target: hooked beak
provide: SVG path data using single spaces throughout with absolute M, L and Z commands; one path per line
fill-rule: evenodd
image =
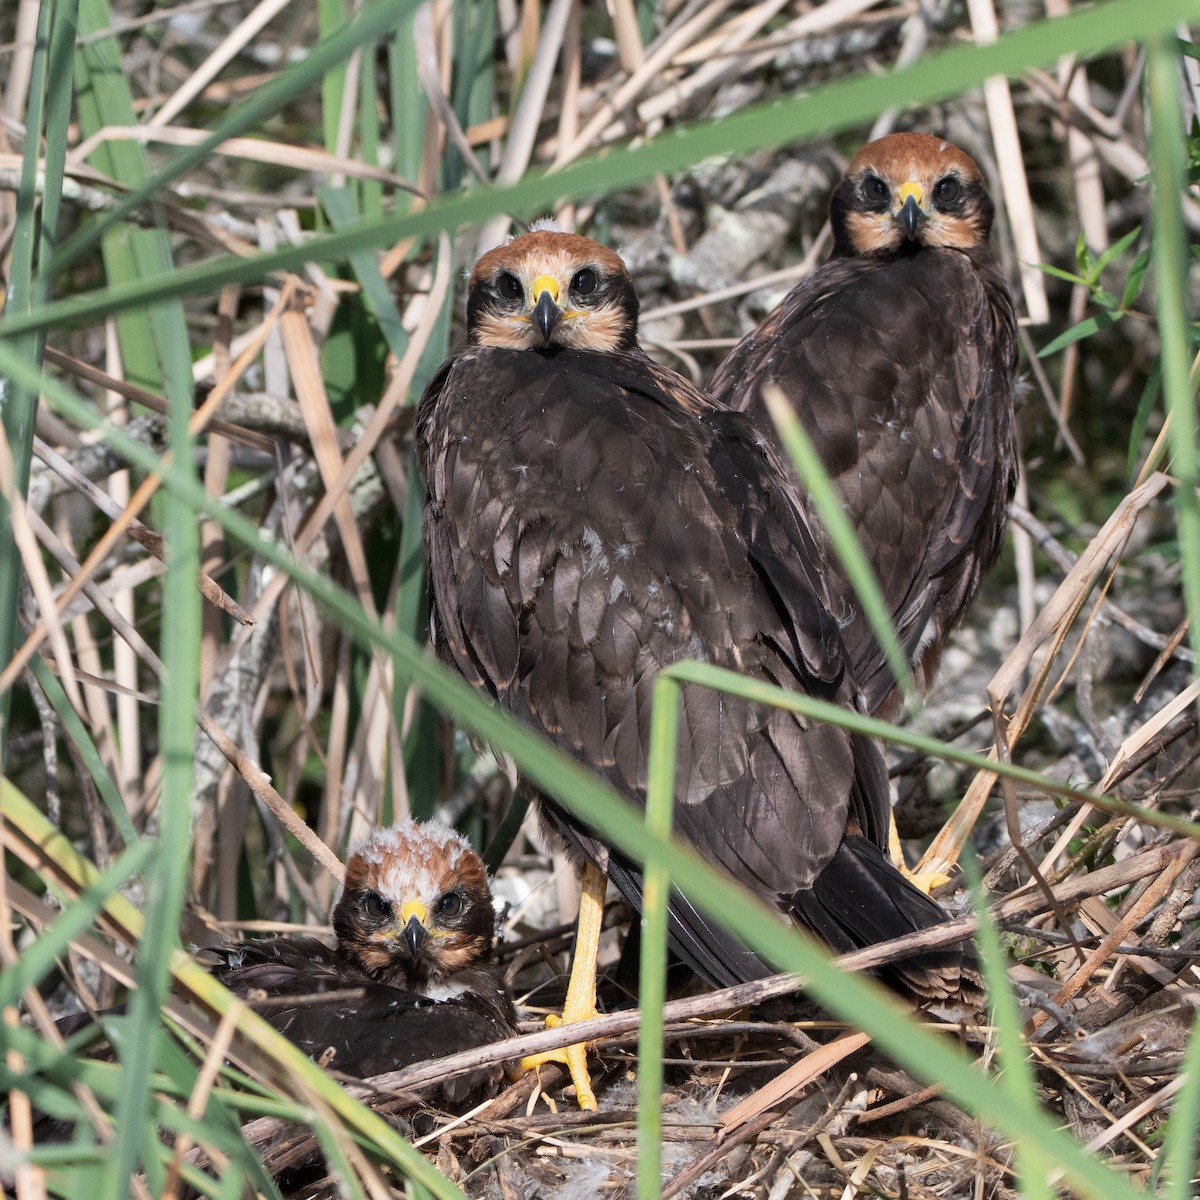
M 558 287 L 557 282 L 549 275 L 541 275 L 534 281 L 533 292 L 536 298 L 536 302 L 530 314 L 531 319 L 541 332 L 545 344 L 550 345 L 552 333 L 562 318 L 563 312 L 557 303 Z
M 923 191 L 919 185 L 907 183 L 900 190 L 900 196 L 903 202 L 895 217 L 903 227 L 907 236 L 910 241 L 915 240 L 918 229 L 925 216 L 921 203 L 923 196 Z
M 420 948 L 430 933 L 425 923 L 428 914 L 424 905 L 420 900 L 410 899 L 402 906 L 401 919 L 407 922 L 400 931 L 400 937 L 408 948 L 411 959 L 415 962 L 419 955 Z
M 410 956 L 413 960 L 417 959 L 420 949 L 429 933 L 424 926 L 414 914 L 408 921 L 401 932 L 401 936 L 408 950 Z

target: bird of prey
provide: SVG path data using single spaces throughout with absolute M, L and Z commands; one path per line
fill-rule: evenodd
M 439 651 L 475 686 L 640 804 L 645 800 L 651 694 L 658 671 L 683 658 L 703 660 L 796 691 L 850 706 L 855 691 L 836 622 L 827 610 L 820 580 L 823 559 L 782 467 L 745 416 L 725 410 L 679 375 L 651 361 L 636 343 L 638 303 L 631 277 L 616 253 L 581 236 L 541 229 L 484 254 L 469 276 L 467 343 L 433 377 L 417 410 L 417 449 L 428 492 L 425 521 Z M 880 750 L 867 738 L 690 684 L 682 692 L 674 829 L 709 859 L 841 951 L 942 922 L 943 911 L 902 877 L 883 855 L 890 801 Z M 590 829 L 544 798 L 542 819 L 585 869 L 579 933 L 564 1019 L 577 1020 L 595 1011 L 595 955 L 606 870 L 633 905 L 640 906 L 642 873 Z M 764 963 L 675 893 L 669 911 L 671 945 L 706 979 L 721 986 L 766 975 Z M 893 970 L 900 983 L 918 996 L 951 1003 L 975 991 L 968 950 L 961 945 L 908 960 Z M 594 1106 L 580 1046 L 570 1065 L 581 1105 Z
M 1016 304 L 988 240 L 995 210 L 975 161 L 940 137 L 900 132 L 869 143 L 856 154 L 831 200 L 832 258 L 804 280 L 727 356 L 709 385 L 715 400 L 750 415 L 768 438 L 776 436 L 763 400 L 763 384 L 774 383 L 791 403 L 828 472 L 874 571 L 919 688 L 928 690 L 947 634 L 963 614 L 999 551 L 1017 471 L 1013 408 L 1017 345 Z M 895 680 L 847 580 L 835 570 L 829 580 L 831 599 L 855 674 L 869 711 L 889 715 L 898 707 Z
M 215 975 L 235 993 L 261 1004 L 264 1018 L 314 1059 L 345 1075 L 367 1077 L 498 1040 L 516 1032 L 516 1015 L 508 989 L 492 961 L 495 915 L 485 867 L 465 839 L 445 825 L 407 820 L 373 833 L 347 860 L 344 888 L 333 912 L 335 949 L 312 937 L 278 937 L 247 941 L 218 948 Z M 471 1077 L 447 1081 L 442 1094 L 449 1103 L 459 1103 L 500 1078 L 498 1072 L 484 1081 Z
M 405 821 L 373 833 L 347 861 L 344 889 L 333 913 L 335 948 L 314 937 L 270 937 L 205 947 L 198 955 L 216 977 L 315 1061 L 340 1074 L 365 1078 L 503 1039 L 516 1032 L 516 1015 L 507 986 L 492 961 L 495 916 L 484 864 L 461 836 L 441 824 Z M 498 1068 L 445 1080 L 439 1095 L 448 1106 L 459 1106 L 493 1089 L 503 1074 Z M 92 1023 L 87 1016 L 59 1023 L 65 1035 Z

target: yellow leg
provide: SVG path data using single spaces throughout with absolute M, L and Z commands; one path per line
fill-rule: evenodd
M 583 872 L 576 941 L 570 978 L 562 1017 L 551 1015 L 545 1020 L 548 1027 L 570 1024 L 599 1015 L 596 1006 L 596 980 L 598 951 L 607 878 L 603 871 L 589 863 Z M 527 1057 L 520 1063 L 525 1070 L 532 1070 L 542 1063 L 550 1061 L 564 1063 L 569 1069 L 581 1109 L 595 1111 L 597 1107 L 587 1068 L 585 1043 L 580 1043 L 565 1048 Z
M 918 870 L 945 875 L 953 869 L 985 805 L 997 777 L 989 772 L 981 771 L 975 777 L 964 796 L 926 851 L 918 865 Z M 997 753 L 994 747 L 989 756 L 995 758 Z M 1010 732 L 1010 736 L 1014 741 L 1017 734 Z
M 894 815 L 889 814 L 889 852 L 894 864 L 906 878 L 918 888 L 927 894 L 934 888 L 948 881 L 950 877 L 939 870 L 925 871 L 913 871 L 908 868 L 904 859 Z

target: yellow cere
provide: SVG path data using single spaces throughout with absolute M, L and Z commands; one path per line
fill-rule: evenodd
M 914 197 L 918 206 L 923 205 L 923 201 L 924 195 L 922 185 L 916 182 L 910 181 L 903 184 L 898 191 L 899 202 L 901 206 L 905 203 L 910 196 Z
M 553 302 L 558 304 L 559 288 L 557 280 L 548 274 L 543 274 L 535 278 L 532 287 L 532 298 L 535 303 L 539 299 L 543 292 L 548 292 Z
M 427 910 L 424 904 L 418 899 L 410 899 L 403 904 L 401 911 L 401 924 L 405 926 L 414 915 L 422 926 L 427 925 Z

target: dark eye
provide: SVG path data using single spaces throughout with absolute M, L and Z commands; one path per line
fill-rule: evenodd
M 452 917 L 457 915 L 461 912 L 463 905 L 462 897 L 456 892 L 449 892 L 442 896 L 437 905 L 438 914 L 445 917 Z
M 373 892 L 367 892 L 363 901 L 363 907 L 368 917 L 376 921 L 383 920 L 391 914 L 391 906 L 380 896 Z
M 962 188 L 960 182 L 951 175 L 938 181 L 934 188 L 934 200 L 940 205 L 950 205 L 960 198 Z
M 502 298 L 509 300 L 519 300 L 523 298 L 523 289 L 519 280 L 512 274 L 505 272 L 499 275 L 496 282 L 496 287 Z
M 588 296 L 595 292 L 598 285 L 598 276 L 595 270 L 587 267 L 577 272 L 572 279 L 570 287 L 573 292 L 580 296 Z
M 880 177 L 873 175 L 868 175 L 864 180 L 862 186 L 864 196 L 868 199 L 874 201 L 886 201 L 889 196 L 889 190 L 887 185 Z

